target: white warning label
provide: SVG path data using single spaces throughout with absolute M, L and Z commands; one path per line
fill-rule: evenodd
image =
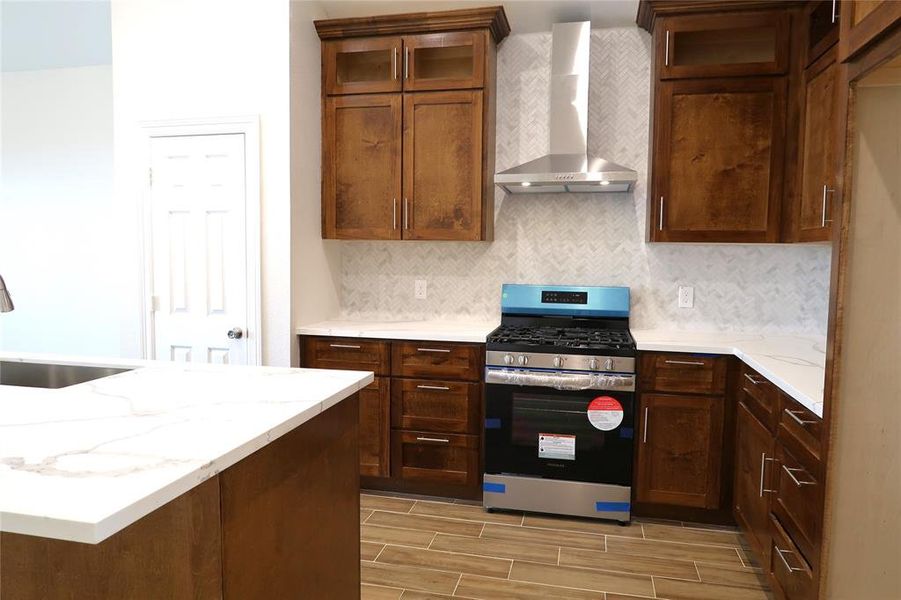
M 570 460 L 575 460 L 576 435 L 562 435 L 556 434 L 540 433 L 538 436 L 538 458 Z

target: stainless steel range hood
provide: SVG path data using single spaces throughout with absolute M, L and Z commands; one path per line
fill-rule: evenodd
M 550 91 L 550 154 L 496 174 L 495 184 L 510 193 L 597 192 L 623 192 L 631 190 L 637 178 L 636 171 L 602 158 L 589 156 L 587 152 L 590 40 L 590 22 L 554 24 L 552 31 L 552 55 Z

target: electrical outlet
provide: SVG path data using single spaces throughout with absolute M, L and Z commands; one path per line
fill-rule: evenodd
M 427 298 L 427 280 L 421 279 L 416 279 L 414 286 L 414 298 L 417 299 L 423 300 Z
M 693 287 L 687 286 L 680 286 L 678 290 L 678 308 L 693 308 L 694 300 L 694 291 Z

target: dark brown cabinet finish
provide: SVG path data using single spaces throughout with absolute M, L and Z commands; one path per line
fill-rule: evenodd
M 466 344 L 419 341 L 392 342 L 392 374 L 396 377 L 416 377 L 457 379 L 471 381 L 480 381 L 483 346 L 476 344 Z
M 777 387 L 746 364 L 742 364 L 740 371 L 739 388 L 739 399 L 752 414 L 770 431 L 774 433 L 779 416 L 780 404 L 779 405 L 780 393 Z
M 390 346 L 387 342 L 354 338 L 320 337 L 308 337 L 303 340 L 302 348 L 303 366 L 310 368 L 371 371 L 377 375 L 390 375 Z
M 754 12 L 680 16 L 664 18 L 656 25 L 656 62 L 660 79 L 767 75 L 781 74 L 787 71 L 789 48 L 789 14 L 783 10 Z
M 798 547 L 808 563 L 812 565 L 818 564 L 822 525 L 822 512 L 824 488 L 822 480 L 815 471 L 818 465 L 812 466 L 798 459 L 781 444 L 777 442 L 775 455 L 777 467 L 776 491 L 773 496 L 771 509 L 773 513 Z
M 638 375 L 640 389 L 645 392 L 651 391 L 677 393 L 704 394 L 723 394 L 725 390 L 727 365 L 727 357 L 706 355 L 671 353 L 644 352 L 640 354 Z
M 839 38 L 839 61 L 845 61 L 873 43 L 901 22 L 901 3 L 896 0 L 854 0 L 842 3 L 843 14 L 841 21 L 841 30 Z
M 405 239 L 451 240 L 479 240 L 482 236 L 482 121 L 483 111 L 481 91 L 411 93 L 404 95 L 404 234 Z
M 636 483 L 636 499 L 642 502 L 713 509 L 718 507 L 720 492 L 720 471 L 722 456 L 724 401 L 722 397 L 643 394 L 641 398 Z
M 735 476 L 733 492 L 734 496 L 734 516 L 754 549 L 759 556 L 766 557 L 762 564 L 768 564 L 768 555 L 770 544 L 769 508 L 775 462 L 773 437 L 768 428 L 758 421 L 743 403 L 739 403 L 737 408 Z
M 400 239 L 401 161 L 401 96 L 389 94 L 326 97 L 325 102 L 323 133 L 323 234 L 325 238 L 348 239 Z
M 480 434 L 480 384 L 450 381 L 419 379 L 397 379 L 391 396 L 391 411 L 392 427 L 400 429 L 425 430 L 439 432 Z
M 737 242 L 774 242 L 779 240 L 783 179 L 784 135 L 786 108 L 786 79 L 779 77 L 744 78 L 662 81 L 657 84 L 653 152 L 653 193 L 650 204 L 650 237 L 652 241 Z
M 817 596 L 817 587 L 814 572 L 794 543 L 792 539 L 774 516 L 769 516 L 769 531 L 770 547 L 767 553 L 768 558 L 767 569 L 778 597 L 784 600 L 815 600 Z
M 484 32 L 445 32 L 425 35 L 408 36 L 404 38 L 405 67 L 404 72 L 404 91 L 448 90 L 483 87 L 485 74 L 485 46 L 488 35 Z
M 401 37 L 372 37 L 330 41 L 323 44 L 323 56 L 322 63 L 325 93 L 329 95 L 346 94 L 399 92 L 402 88 L 402 80 L 400 76 L 400 58 L 403 45 Z
M 473 486 L 478 484 L 479 476 L 479 436 L 403 430 L 393 430 L 392 435 L 392 475 L 396 478 L 415 483 L 449 484 L 459 486 Z
M 371 384 L 359 392 L 359 432 L 360 474 L 365 476 L 386 477 L 390 475 L 389 462 L 391 383 L 389 378 L 377 376 Z
M 806 28 L 806 59 L 805 63 L 808 67 L 826 51 L 838 42 L 841 13 L 846 4 L 837 0 L 815 0 L 807 3 L 804 9 L 803 17 Z
M 797 200 L 795 217 L 796 223 L 795 240 L 805 242 L 831 240 L 836 181 L 835 170 L 835 155 L 839 148 L 836 123 L 837 79 L 838 66 L 835 60 L 836 49 L 832 49 L 804 71 L 805 91 L 804 116 L 801 130 L 800 187 L 800 196 Z

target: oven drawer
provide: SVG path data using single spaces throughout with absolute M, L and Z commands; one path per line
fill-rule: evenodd
M 306 337 L 303 343 L 303 366 L 309 368 L 355 370 L 372 371 L 377 375 L 389 375 L 390 345 L 386 342 L 353 338 L 317 337 Z
M 441 432 L 478 434 L 480 430 L 481 397 L 479 384 L 437 380 L 409 379 L 395 379 L 391 401 L 391 414 L 393 428 L 434 431 Z
M 392 452 L 391 461 L 393 477 L 412 482 L 422 482 L 469 486 L 477 485 L 479 476 L 479 436 L 405 430 L 392 430 Z
M 787 600 L 809 600 L 815 597 L 815 578 L 811 567 L 776 518 L 770 514 L 771 552 L 769 568 L 777 585 L 782 593 L 781 596 Z
M 818 564 L 822 522 L 824 493 L 823 484 L 816 471 L 800 461 L 780 443 L 776 443 L 775 455 L 776 461 L 776 491 L 771 507 L 772 512 L 779 518 L 781 524 L 790 535 L 808 562 L 812 564 Z
M 725 389 L 727 358 L 720 356 L 672 353 L 644 352 L 641 356 L 639 368 L 640 389 L 645 392 L 669 392 L 714 395 L 723 394 Z
M 397 377 L 421 377 L 466 380 L 476 382 L 480 377 L 484 347 L 477 344 L 459 344 L 437 343 L 424 341 L 414 342 L 396 342 L 392 344 L 392 374 Z
M 746 364 L 742 363 L 739 383 L 740 389 L 739 396 L 748 408 L 770 431 L 774 433 L 778 417 L 780 402 L 780 390 L 768 380 Z

